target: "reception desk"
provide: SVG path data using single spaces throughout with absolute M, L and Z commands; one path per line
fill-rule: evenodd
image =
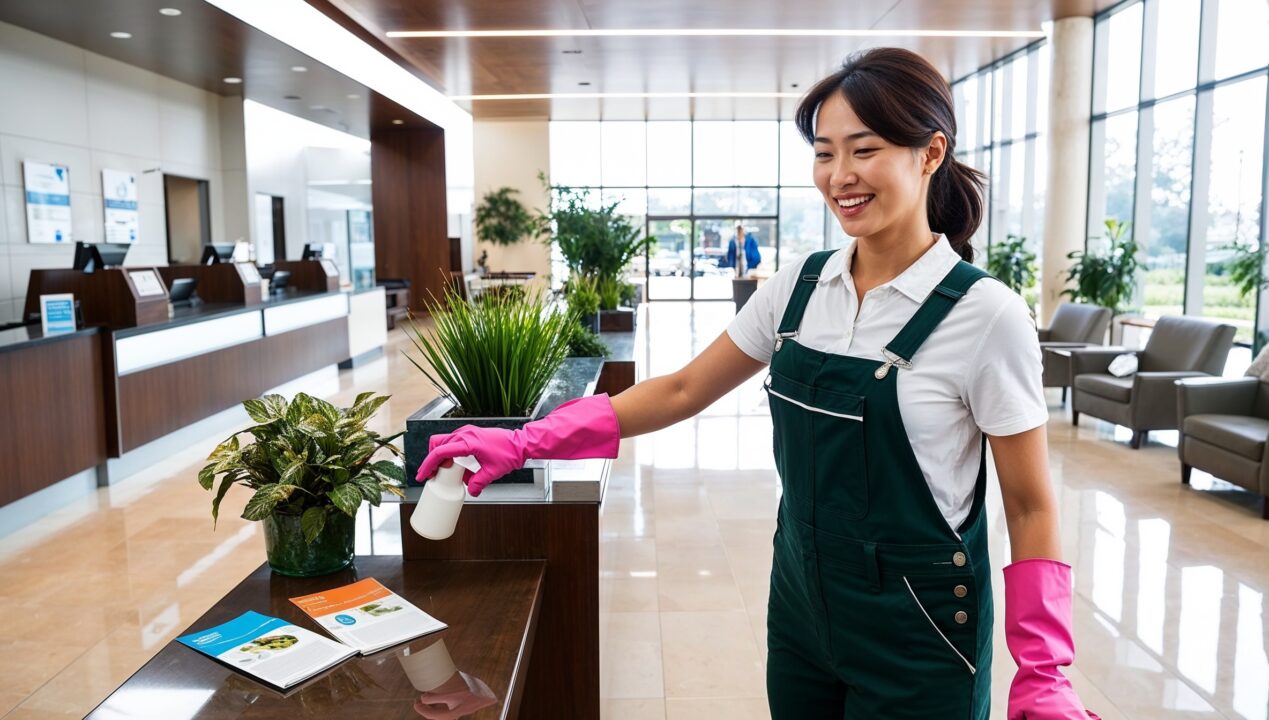
M 349 352 L 348 327 L 349 297 L 343 292 L 298 292 L 271 298 L 258 305 L 209 304 L 176 310 L 168 321 L 107 332 L 107 408 L 114 413 L 107 424 L 109 454 L 115 458 L 150 441 L 233 406 L 299 376 L 346 360 Z
M 6 468 L 0 487 L 0 507 L 104 463 L 107 456 L 103 371 L 103 332 L 94 327 L 67 334 L 44 336 L 39 325 L 31 325 L 0 331 L 0 408 L 0 457 L 4 457 Z

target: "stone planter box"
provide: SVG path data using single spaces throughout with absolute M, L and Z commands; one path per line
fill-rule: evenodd
M 429 440 L 433 435 L 450 433 L 465 425 L 515 429 L 534 419 L 540 418 L 568 400 L 583 396 L 594 387 L 603 365 L 603 358 L 568 358 L 556 372 L 530 416 L 522 417 L 449 417 L 455 405 L 444 397 L 436 398 L 410 416 L 406 422 L 406 432 L 403 439 L 407 485 L 417 485 L 414 478 L 429 450 Z M 500 483 L 533 483 L 535 470 L 531 469 L 519 469 L 496 481 Z

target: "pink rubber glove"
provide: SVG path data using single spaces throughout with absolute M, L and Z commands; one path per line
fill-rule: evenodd
M 526 459 L 562 459 L 617 458 L 620 439 L 620 427 L 608 395 L 600 394 L 576 399 L 566 402 L 541 419 L 527 423 L 518 430 L 464 426 L 452 433 L 435 435 L 430 438 L 429 451 L 415 478 L 420 482 L 433 478 L 440 466 L 454 457 L 473 455 L 482 466 L 478 472 L 465 474 L 465 482 L 471 496 L 478 496 L 487 485 L 511 471 L 522 468 Z
M 1017 562 L 1004 567 L 1005 591 L 1005 630 L 1007 647 L 1019 667 L 1010 689 L 1007 720 L 1085 720 L 1099 717 L 1085 709 L 1070 683 L 1059 670 L 1059 666 L 1068 666 L 1074 660 L 1074 645 L 1071 628 L 1072 616 L 1071 566 L 1054 560 L 1036 558 Z

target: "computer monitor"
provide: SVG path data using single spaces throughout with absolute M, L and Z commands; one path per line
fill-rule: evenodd
M 197 278 L 175 278 L 172 282 L 168 292 L 170 301 L 175 304 L 188 304 L 192 298 L 193 294 L 198 282 Z
M 284 292 L 288 285 L 292 275 L 291 271 L 281 270 L 275 270 L 270 280 L 270 293 L 279 293 Z
M 321 244 L 310 244 L 306 243 L 301 256 L 301 260 L 315 260 L 323 258 L 323 249 Z
M 221 262 L 229 262 L 232 260 L 235 244 L 212 244 L 204 247 L 202 258 L 200 260 L 200 264 L 212 265 Z
M 74 269 L 87 273 L 91 273 L 98 269 L 121 266 L 131 246 L 123 243 L 88 243 L 82 242 L 77 242 L 73 265 Z

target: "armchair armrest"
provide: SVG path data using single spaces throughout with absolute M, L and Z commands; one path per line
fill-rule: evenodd
M 1183 421 L 1186 416 L 1201 414 L 1219 414 L 1252 415 L 1257 390 L 1260 380 L 1254 377 L 1226 378 L 1204 376 L 1177 380 L 1178 419 Z
M 1051 330 L 1046 328 L 1041 329 L 1037 329 L 1038 336 L 1038 340 L 1043 343 L 1049 341 L 1051 334 Z
M 1071 364 L 1071 376 L 1093 373 L 1098 374 L 1104 374 L 1108 372 L 1108 367 L 1115 357 L 1125 354 L 1137 354 L 1138 351 L 1127 350 L 1122 348 L 1109 349 L 1101 347 L 1093 348 L 1079 348 L 1070 350 Z

